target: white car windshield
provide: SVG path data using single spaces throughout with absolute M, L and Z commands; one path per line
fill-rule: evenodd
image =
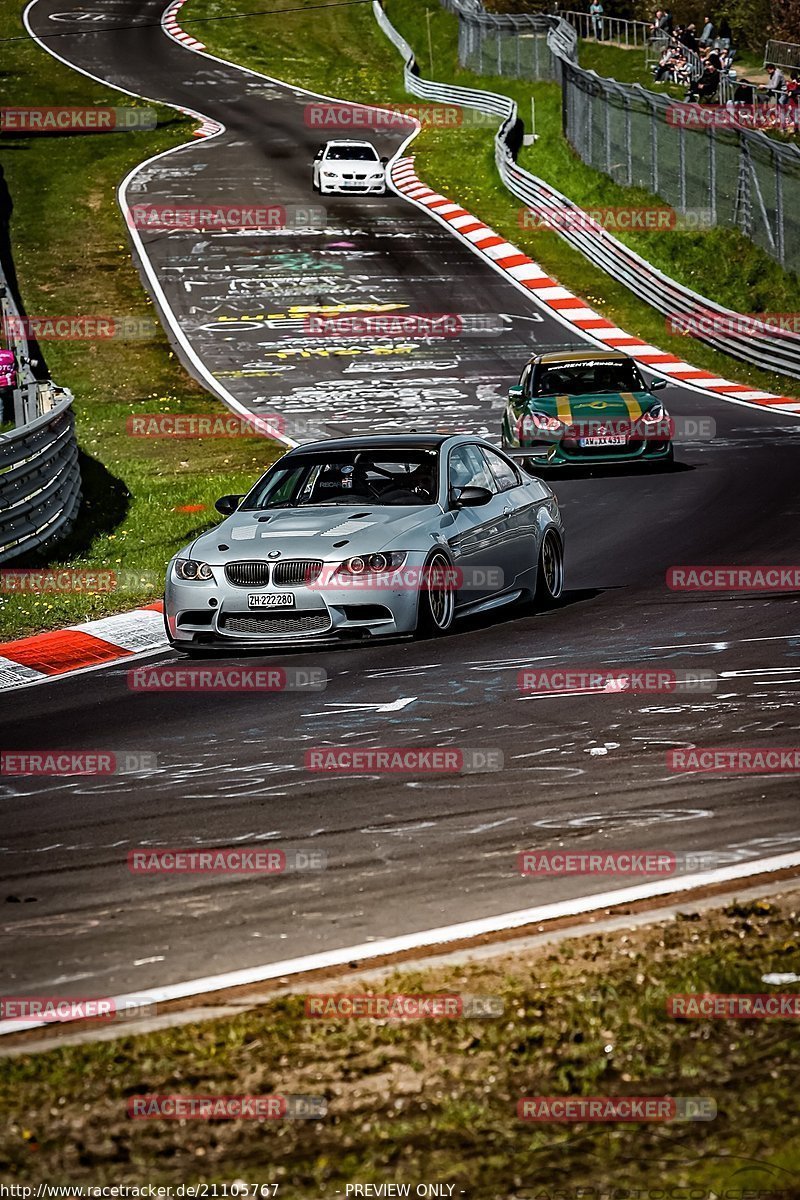
M 245 510 L 337 505 L 417 506 L 437 503 L 438 453 L 434 450 L 357 450 L 295 456 L 283 466 L 279 463 L 256 486 L 240 507 Z
M 358 161 L 370 161 L 375 162 L 379 161 L 379 156 L 373 147 L 369 146 L 354 146 L 335 146 L 329 147 L 326 156 L 327 160 Z

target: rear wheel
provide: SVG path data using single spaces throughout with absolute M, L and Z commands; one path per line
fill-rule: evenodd
M 548 529 L 545 533 L 540 547 L 535 598 L 537 608 L 546 608 L 552 606 L 562 595 L 564 578 L 563 549 L 560 537 L 553 529 Z
M 433 637 L 445 634 L 453 622 L 455 610 L 455 584 L 452 565 L 444 553 L 435 553 L 427 563 L 424 572 L 424 581 L 420 591 L 417 627 L 417 634 L 421 636 Z

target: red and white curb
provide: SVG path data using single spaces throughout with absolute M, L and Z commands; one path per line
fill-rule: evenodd
M 95 669 L 167 648 L 163 617 L 163 603 L 159 601 L 148 606 L 54 631 L 34 635 L 26 638 L 0 644 L 0 691 L 42 683 L 64 675 Z
M 166 9 L 162 17 L 161 26 L 170 38 L 187 48 L 198 51 L 205 51 L 205 45 L 181 28 L 177 20 L 177 14 L 186 0 L 173 0 Z M 200 138 L 210 137 L 223 131 L 223 126 L 209 118 L 203 117 L 198 129 L 194 131 L 193 136 Z
M 800 415 L 800 400 L 759 390 L 718 377 L 627 333 L 552 279 L 540 265 L 462 207 L 421 182 L 414 170 L 414 157 L 399 158 L 391 167 L 390 179 L 399 193 L 428 210 L 444 222 L 460 237 L 518 284 L 530 291 L 534 299 L 557 315 L 565 323 L 610 347 L 622 349 L 644 366 L 689 385 L 733 401 Z

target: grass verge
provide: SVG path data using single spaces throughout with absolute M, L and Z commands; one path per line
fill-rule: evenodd
M 0 1063 L 0 1096 L 6 1116 L 0 1139 L 0 1171 L 5 1180 L 72 1184 L 279 1183 L 281 1199 L 344 1194 L 347 1185 L 386 1182 L 412 1185 L 445 1180 L 473 1200 L 575 1200 L 579 1197 L 751 1196 L 755 1200 L 800 1196 L 800 1108 L 795 1104 L 800 1052 L 795 1020 L 674 1019 L 666 1014 L 671 994 L 786 992 L 795 987 L 764 985 L 762 974 L 797 971 L 800 948 L 799 887 L 788 883 L 780 896 L 700 913 L 687 904 L 676 920 L 586 937 L 466 966 L 398 971 L 379 983 L 337 985 L 337 993 L 443 993 L 501 998 L 504 1015 L 495 1018 L 426 1020 L 308 1019 L 303 996 L 278 998 L 240 1016 L 121 1040 L 28 1055 Z M 533 1124 L 517 1119 L 517 1101 L 524 1096 L 705 1096 L 716 1102 L 717 1116 L 712 1121 L 668 1124 Z M 132 1121 L 126 1115 L 129 1098 L 148 1094 L 227 1095 L 277 1093 L 323 1096 L 329 1113 L 319 1121 Z
M 132 607 L 161 595 L 166 560 L 214 517 L 213 502 L 223 492 L 242 492 L 278 453 L 274 443 L 258 437 L 171 441 L 127 436 L 127 418 L 147 412 L 220 413 L 222 406 L 189 378 L 173 354 L 133 265 L 127 230 L 116 201 L 117 186 L 131 168 L 149 156 L 188 140 L 195 123 L 157 105 L 158 127 L 152 131 L 2 138 L 2 179 L 11 203 L 10 236 L 20 290 L 28 315 L 99 315 L 143 319 L 152 326 L 152 336 L 143 340 L 45 341 L 40 344 L 52 378 L 73 391 L 85 500 L 75 533 L 48 558 L 51 565 L 67 564 L 76 569 L 125 570 L 127 584 L 124 593 L 0 595 L 0 639 L 7 639 Z M 63 66 L 31 42 L 15 42 L 2 74 L 6 94 L 18 105 L 82 106 L 143 104 L 93 82 Z M 0 38 L 23 35 L 17 4 L 4 0 L 0 9 Z

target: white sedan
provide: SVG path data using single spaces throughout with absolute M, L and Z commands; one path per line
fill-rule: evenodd
M 313 165 L 313 189 L 323 194 L 338 193 L 361 193 L 384 194 L 386 190 L 385 171 L 386 157 L 380 157 L 372 144 L 366 141 L 334 140 L 326 143 L 316 154 Z

